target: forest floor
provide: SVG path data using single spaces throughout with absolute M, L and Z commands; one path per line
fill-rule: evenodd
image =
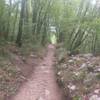
M 38 48 L 39 51 L 35 50 L 35 51 L 28 50 L 29 55 L 25 56 L 15 47 L 17 46 L 10 46 L 12 45 L 8 46 L 1 50 L 6 55 L 3 60 L 3 57 L 0 57 L 0 100 L 100 100 L 100 56 L 94 56 L 91 54 L 81 54 L 69 56 L 67 55 L 66 50 L 63 50 L 65 49 L 61 47 L 56 49 L 54 45 L 50 45 L 45 49 L 41 50 Z
M 100 100 L 100 56 L 98 55 L 99 56 L 94 56 L 94 55 L 90 53 L 86 54 L 80 54 L 69 56 L 68 55 L 66 52 L 67 51 L 63 48 L 58 48 L 56 52 L 57 52 L 57 61 L 56 66 L 57 78 L 59 85 L 63 88 L 65 95 L 71 94 L 70 95 L 71 99 L 67 99 L 70 100 Z
M 35 47 L 35 49 L 29 48 L 22 48 L 20 49 L 15 46 L 17 45 L 12 44 L 8 44 L 4 46 L 1 46 L 0 49 L 0 100 L 9 100 L 9 99 L 12 95 L 16 94 L 16 93 L 22 85 L 26 82 L 33 72 L 36 65 L 37 67 L 38 63 L 42 61 L 44 54 L 45 56 L 45 51 L 42 47 L 40 51 L 40 49 Z M 23 52 L 24 50 L 24 54 Z
M 14 97 L 10 98 L 10 100 L 63 100 L 62 92 L 58 85 L 56 81 L 56 77 L 54 69 L 55 59 L 54 54 L 55 56 L 55 47 L 53 45 L 49 45 L 47 49 L 47 53 L 46 55 L 43 59 L 41 63 L 39 62 L 38 61 L 38 66 L 35 66 L 34 71 L 31 76 L 27 81 L 20 89 Z

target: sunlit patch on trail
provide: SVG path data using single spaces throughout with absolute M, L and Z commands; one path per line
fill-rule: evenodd
M 45 94 L 46 96 L 50 95 L 50 91 L 49 90 L 45 90 Z
M 49 71 L 44 71 L 45 73 L 49 73 Z
M 45 66 L 41 66 L 41 69 L 45 69 Z

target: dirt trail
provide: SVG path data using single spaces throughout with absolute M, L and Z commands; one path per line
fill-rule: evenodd
M 20 90 L 17 95 L 13 98 L 11 99 L 14 100 L 62 100 L 62 94 L 56 82 L 56 77 L 55 75 L 53 66 L 55 58 L 54 60 L 54 57 L 55 49 L 53 45 L 49 45 L 47 49 L 47 54 L 45 58 L 44 56 L 43 62 L 36 67 L 34 72 L 31 77 L 28 81 L 28 82 L 25 83 L 23 87 L 20 88 Z

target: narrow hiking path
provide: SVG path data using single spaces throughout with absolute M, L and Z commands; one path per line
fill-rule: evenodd
M 38 65 L 40 66 L 36 66 L 34 72 L 31 77 L 20 89 L 17 95 L 15 95 L 15 97 L 11 99 L 14 100 L 62 100 L 62 93 L 56 82 L 56 77 L 55 75 L 53 66 L 55 58 L 54 59 L 55 47 L 53 45 L 49 45 L 47 49 L 47 53 L 45 58 L 44 56 L 43 62 Z

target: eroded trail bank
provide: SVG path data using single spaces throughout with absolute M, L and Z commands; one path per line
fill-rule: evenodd
M 36 66 L 35 69 L 35 70 L 30 79 L 25 83 L 23 87 L 20 88 L 20 90 L 17 95 L 14 95 L 16 96 L 11 99 L 14 100 L 62 100 L 62 94 L 60 89 L 57 84 L 56 80 L 56 76 L 55 75 L 53 66 L 55 58 L 54 59 L 55 47 L 53 45 L 49 45 L 47 49 L 47 54 L 45 58 L 44 56 L 43 62 L 38 65 L 40 66 Z

